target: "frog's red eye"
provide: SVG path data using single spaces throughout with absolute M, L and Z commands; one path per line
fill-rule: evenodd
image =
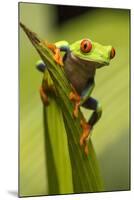
M 82 40 L 82 41 L 80 45 L 80 48 L 82 52 L 86 53 L 90 52 L 91 48 L 92 50 L 92 45 L 90 40 L 86 39 Z
M 114 58 L 115 56 L 115 49 L 112 47 L 110 54 L 110 59 Z

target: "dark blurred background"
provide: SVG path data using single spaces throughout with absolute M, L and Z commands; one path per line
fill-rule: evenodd
M 57 11 L 57 21 L 58 25 L 61 25 L 65 23 L 69 20 L 79 16 L 80 15 L 87 13 L 85 12 L 90 12 L 94 10 L 94 8 L 88 7 L 84 7 L 76 6 L 78 7 L 71 6 L 67 6 L 57 5 L 59 6 L 55 6 L 55 8 Z

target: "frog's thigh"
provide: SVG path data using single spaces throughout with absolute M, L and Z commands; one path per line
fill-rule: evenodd
M 93 110 L 96 110 L 97 109 L 98 101 L 95 99 L 91 97 L 89 97 L 82 105 L 82 107 Z
M 90 97 L 81 105 L 84 107 L 88 109 L 94 110 L 94 111 L 88 121 L 89 124 L 93 127 L 100 118 L 102 114 L 102 109 L 100 103 L 95 99 L 91 97 Z

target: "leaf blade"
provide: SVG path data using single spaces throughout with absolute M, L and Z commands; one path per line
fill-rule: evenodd
M 47 126 L 47 130 L 45 131 L 46 143 L 46 149 L 47 165 L 49 181 L 49 193 L 52 194 L 59 194 L 73 193 L 72 168 L 71 170 L 70 156 L 69 155 L 65 128 L 61 110 L 59 106 L 56 102 L 53 97 L 53 95 L 49 95 L 49 97 L 50 105 L 46 107 L 44 106 L 43 110 L 44 120 L 44 125 L 45 129 Z

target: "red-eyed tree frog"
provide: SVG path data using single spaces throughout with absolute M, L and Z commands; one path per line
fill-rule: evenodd
M 80 139 L 80 146 L 85 145 L 85 153 L 88 154 L 88 150 L 87 141 L 89 138 L 89 134 L 98 120 L 99 120 L 102 114 L 102 110 L 101 105 L 97 100 L 91 97 L 91 94 L 95 85 L 95 79 L 94 81 L 96 69 L 109 65 L 111 60 L 115 55 L 115 49 L 111 46 L 104 46 L 96 42 L 94 42 L 89 39 L 82 39 L 70 44 L 66 41 L 60 41 L 53 44 L 47 44 L 48 48 L 51 49 L 54 54 L 54 60 L 58 63 L 64 68 L 66 76 L 75 90 L 71 90 L 73 91 L 69 94 L 69 99 L 75 103 L 75 105 L 73 113 L 74 117 L 77 117 L 79 108 L 81 106 L 85 108 L 93 110 L 93 112 L 88 121 L 81 121 L 81 125 L 83 129 L 83 132 Z M 44 101 L 46 104 L 48 100 L 43 85 L 40 90 L 41 97 Z M 47 66 L 40 60 L 37 64 L 37 68 L 41 71 L 44 72 Z M 65 52 L 62 56 L 61 52 Z

